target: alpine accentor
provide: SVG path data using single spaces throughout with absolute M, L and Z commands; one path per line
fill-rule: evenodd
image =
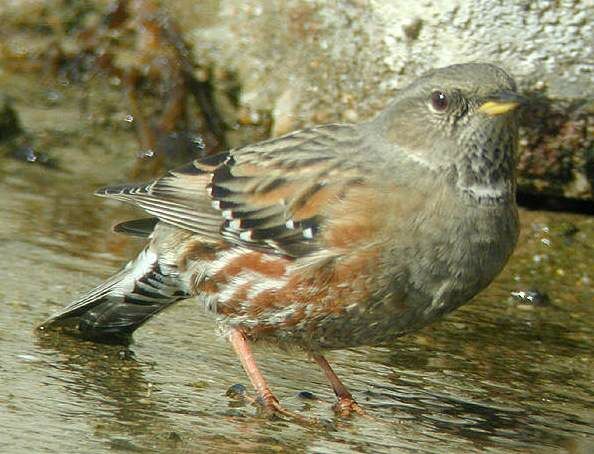
M 356 125 L 334 124 L 319 126 L 197 160 L 150 183 L 104 188 L 98 194 L 136 204 L 155 218 L 126 222 L 116 227 L 116 231 L 149 237 L 147 247 L 123 270 L 46 321 L 44 327 L 68 320 L 77 321 L 79 330 L 91 338 L 127 336 L 154 315 L 180 299 L 197 297 L 201 304 L 216 314 L 266 409 L 285 414 L 256 365 L 248 343 L 263 340 L 299 346 L 311 354 L 324 371 L 338 397 L 337 410 L 343 415 L 360 409 L 322 355 L 324 350 L 391 343 L 396 337 L 413 332 L 470 300 L 493 280 L 507 262 L 518 237 L 514 168 L 518 128 L 514 109 L 521 103 L 514 82 L 501 68 L 488 64 L 470 63 L 430 71 L 398 93 L 392 103 L 372 121 Z

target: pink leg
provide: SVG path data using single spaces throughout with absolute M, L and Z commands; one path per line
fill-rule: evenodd
M 266 380 L 259 370 L 248 343 L 247 339 L 243 333 L 237 329 L 233 329 L 229 337 L 231 343 L 236 353 L 240 359 L 243 367 L 258 395 L 262 401 L 266 410 L 270 412 L 284 415 L 299 420 L 303 418 L 288 411 L 281 407 L 277 399 L 273 394 Z
M 324 372 L 338 399 L 338 401 L 333 408 L 340 416 L 350 416 L 353 412 L 362 415 L 366 414 L 353 398 L 352 395 L 334 372 L 324 356 L 315 353 L 313 356 L 315 360 Z

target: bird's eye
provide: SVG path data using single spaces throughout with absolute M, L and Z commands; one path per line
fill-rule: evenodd
M 446 110 L 449 104 L 449 101 L 445 93 L 441 91 L 434 91 L 431 95 L 431 104 L 434 110 L 438 112 L 442 112 Z

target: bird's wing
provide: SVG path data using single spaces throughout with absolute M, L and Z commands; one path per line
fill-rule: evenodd
M 328 125 L 300 131 L 289 135 L 197 160 L 181 168 L 171 171 L 165 176 L 148 184 L 111 187 L 100 190 L 98 194 L 135 203 L 162 221 L 194 232 L 208 242 L 225 242 L 281 255 L 300 256 L 319 249 L 318 233 L 325 221 L 330 208 L 344 198 L 346 193 L 365 179 L 365 170 L 351 163 L 341 151 L 347 148 L 352 150 L 360 146 L 361 138 L 356 127 L 344 125 Z

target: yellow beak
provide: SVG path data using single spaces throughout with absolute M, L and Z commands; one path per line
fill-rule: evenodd
M 509 92 L 504 92 L 489 98 L 477 109 L 479 111 L 490 116 L 496 116 L 508 113 L 515 109 L 525 101 L 525 99 L 515 93 Z
M 481 105 L 477 110 L 481 112 L 491 116 L 496 116 L 501 115 L 513 110 L 519 106 L 520 102 L 500 101 L 487 101 Z

